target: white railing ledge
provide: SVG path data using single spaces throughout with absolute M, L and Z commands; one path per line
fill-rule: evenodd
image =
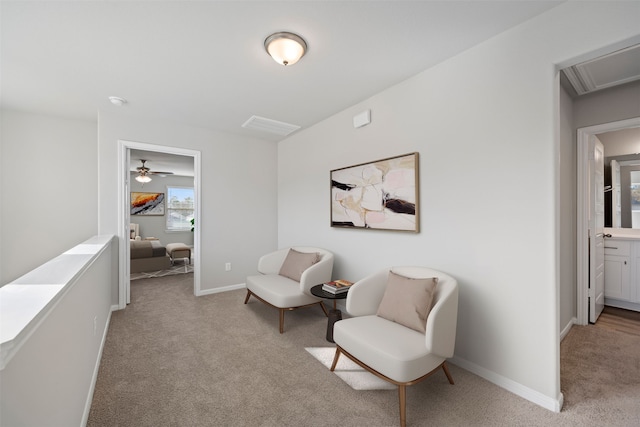
M 78 277 L 83 273 L 111 242 L 113 235 L 101 235 L 93 237 L 8 284 L 0 287 L 0 355 L 0 370 L 4 369 L 11 358 L 61 298 L 72 286 Z

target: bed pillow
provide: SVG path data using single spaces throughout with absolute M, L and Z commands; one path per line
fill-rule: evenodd
M 316 252 L 310 253 L 305 253 L 297 251 L 293 249 L 290 249 L 279 271 L 279 275 L 289 278 L 298 282 L 300 282 L 302 274 L 305 270 L 320 260 L 320 254 Z
M 431 308 L 433 297 L 438 280 L 436 277 L 430 278 L 411 278 L 400 275 L 390 271 L 387 286 L 377 312 L 378 316 L 423 333 L 426 333 L 426 321 Z

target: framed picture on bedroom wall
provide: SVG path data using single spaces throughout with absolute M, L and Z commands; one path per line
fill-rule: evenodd
M 342 168 L 330 171 L 331 201 L 331 226 L 336 227 L 419 232 L 419 203 L 418 199 L 419 167 L 419 156 L 416 152 Z
M 161 216 L 165 214 L 165 193 L 139 192 L 131 192 L 131 215 L 159 215 Z

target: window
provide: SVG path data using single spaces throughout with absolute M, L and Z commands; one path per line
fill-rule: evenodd
M 166 226 L 167 231 L 190 231 L 192 227 L 191 221 L 194 217 L 194 189 L 190 187 L 167 187 L 167 199 Z

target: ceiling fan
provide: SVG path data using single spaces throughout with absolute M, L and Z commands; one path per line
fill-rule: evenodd
M 151 181 L 150 175 L 156 175 L 161 176 L 172 175 L 174 172 L 169 172 L 153 171 L 148 168 L 145 163 L 148 160 L 140 159 L 141 163 L 141 166 L 137 167 L 137 174 L 138 174 L 135 178 L 137 181 L 143 183 L 143 184 Z

